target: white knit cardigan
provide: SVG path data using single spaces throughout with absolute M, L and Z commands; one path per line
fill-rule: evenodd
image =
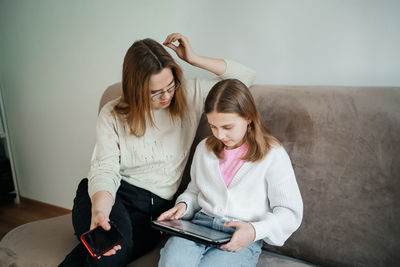
M 178 197 L 177 202 L 185 202 L 188 206 L 183 218 L 191 218 L 199 209 L 207 215 L 220 217 L 230 220 L 236 220 L 250 222 L 254 227 L 256 231 L 255 241 L 261 239 L 271 245 L 282 246 L 294 231 L 300 226 L 303 212 L 303 203 L 289 156 L 283 147 L 275 145 L 261 161 L 253 162 L 245 162 L 233 179 L 228 189 L 220 175 L 219 160 L 215 154 L 207 149 L 204 140 L 199 143 L 196 149 L 191 168 L 191 180 L 185 192 Z

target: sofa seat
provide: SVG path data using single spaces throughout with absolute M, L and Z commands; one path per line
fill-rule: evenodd
M 27 266 L 57 266 L 78 242 L 73 233 L 71 214 L 61 216 L 29 223 L 20 226 L 7 233 L 0 242 L 0 267 L 12 266 L 14 267 Z M 264 251 L 260 257 L 258 267 L 264 266 L 273 267 L 299 267 L 316 266 L 310 264 L 276 254 Z M 145 267 L 157 266 L 159 255 L 159 249 L 163 246 L 160 244 L 158 248 L 129 264 L 129 267 Z

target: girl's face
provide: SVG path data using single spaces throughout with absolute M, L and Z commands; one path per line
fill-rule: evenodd
M 163 68 L 159 73 L 151 75 L 149 81 L 149 89 L 151 100 L 151 107 L 154 109 L 160 109 L 167 108 L 170 104 L 175 92 L 176 86 L 174 77 L 170 68 Z
M 248 125 L 251 121 L 242 117 L 235 113 L 220 113 L 213 111 L 213 112 L 206 114 L 210 127 L 214 136 L 218 139 L 223 142 L 228 149 L 232 149 L 238 147 L 244 143 Z

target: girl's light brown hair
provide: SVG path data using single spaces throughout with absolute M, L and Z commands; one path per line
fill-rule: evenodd
M 205 102 L 205 113 L 208 114 L 213 112 L 224 113 L 234 113 L 245 119 L 251 120 L 247 133 L 245 137 L 248 144 L 248 150 L 246 154 L 242 159 L 248 161 L 254 162 L 260 160 L 265 157 L 270 150 L 273 144 L 282 145 L 276 138 L 272 136 L 269 130 L 261 119 L 253 98 L 247 86 L 237 79 L 228 79 L 219 82 L 213 86 L 208 95 Z M 215 153 L 218 158 L 222 158 L 222 152 L 225 145 L 213 135 L 207 138 L 206 143 L 207 148 Z
M 130 128 L 131 133 L 138 137 L 143 136 L 146 131 L 146 120 L 149 120 L 153 127 L 154 123 L 152 115 L 151 101 L 149 86 L 149 80 L 152 74 L 156 74 L 165 68 L 170 68 L 173 74 L 175 80 L 175 84 L 180 84 L 176 91 L 168 109 L 171 117 L 175 121 L 182 120 L 186 113 L 187 108 L 186 95 L 186 91 L 183 79 L 183 74 L 182 70 L 169 53 L 157 42 L 151 39 L 142 39 L 134 42 L 127 52 L 124 59 L 122 75 L 122 85 L 123 93 L 119 102 L 114 108 L 114 112 L 126 121 Z

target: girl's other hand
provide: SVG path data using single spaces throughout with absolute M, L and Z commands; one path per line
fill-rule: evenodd
M 226 223 L 222 226 L 229 227 L 235 227 L 236 229 L 230 241 L 226 244 L 219 247 L 223 250 L 225 250 L 233 252 L 237 252 L 248 245 L 254 241 L 255 237 L 255 230 L 252 224 L 246 222 L 236 221 L 230 221 Z
M 172 208 L 161 214 L 157 219 L 158 221 L 167 220 L 171 220 L 178 219 L 183 215 L 186 210 L 186 204 L 184 203 L 178 203 Z
M 194 52 L 191 46 L 188 38 L 179 33 L 173 33 L 168 35 L 163 43 L 166 46 L 172 49 L 178 56 L 178 57 L 187 62 L 192 65 L 194 61 L 197 56 Z M 179 45 L 177 46 L 172 43 L 176 42 L 177 41 Z

